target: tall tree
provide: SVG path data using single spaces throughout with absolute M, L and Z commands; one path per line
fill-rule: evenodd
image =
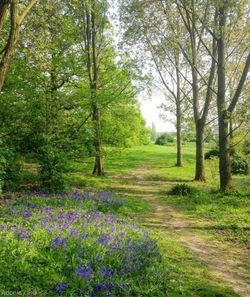
M 194 0 L 186 1 L 179 0 L 181 1 L 176 1 L 176 7 L 180 15 L 188 35 L 187 41 L 189 44 L 189 50 L 187 51 L 183 45 L 183 42 L 177 38 L 179 47 L 190 66 L 191 70 L 192 98 L 192 103 L 196 134 L 196 159 L 195 180 L 200 181 L 206 181 L 204 158 L 204 137 L 206 124 L 209 108 L 212 98 L 214 92 L 213 85 L 216 67 L 216 62 L 215 58 L 216 52 L 216 43 L 208 39 L 204 36 L 204 28 L 202 24 L 199 24 L 199 17 L 205 22 L 209 21 L 210 14 L 208 13 L 209 7 L 209 3 L 203 3 L 205 6 L 203 12 L 201 9 L 200 3 L 196 3 Z M 210 61 L 210 66 L 208 72 L 203 70 L 202 60 L 201 56 L 211 54 Z M 201 89 L 205 89 L 205 95 L 202 94 Z M 166 12 L 166 5 L 163 4 L 164 10 Z M 171 24 L 171 29 L 174 30 L 174 28 Z M 215 12 L 214 18 L 216 18 L 216 14 Z
M 232 184 L 231 169 L 229 131 L 229 127 L 231 115 L 235 109 L 238 102 L 244 86 L 248 73 L 250 66 L 250 50 L 248 46 L 247 50 L 248 54 L 247 54 L 241 76 L 232 98 L 230 98 L 229 103 L 226 97 L 226 54 L 226 26 L 229 15 L 230 10 L 232 6 L 224 0 L 220 1 L 217 7 L 218 11 L 218 34 L 213 36 L 215 41 L 216 41 L 218 49 L 218 69 L 217 100 L 218 121 L 219 131 L 219 145 L 220 159 L 219 163 L 220 181 L 220 187 L 225 193 L 231 188 Z M 235 11 L 233 8 L 233 12 L 235 15 Z
M 84 55 L 88 76 L 91 99 L 92 119 L 94 131 L 95 164 L 94 165 L 93 174 L 100 176 L 104 174 L 103 153 L 103 147 L 101 135 L 101 116 L 99 103 L 100 75 L 100 69 L 101 67 L 100 62 L 104 48 L 104 32 L 107 26 L 107 1 L 91 0 L 89 1 L 80 1 L 77 7 L 81 9 L 80 15 L 77 13 L 80 18 L 80 25 L 83 32 Z
M 181 137 L 182 117 L 185 103 L 188 97 L 186 87 L 187 81 L 183 73 L 185 72 L 187 66 L 183 62 L 183 56 L 176 43 L 176 36 L 168 28 L 168 20 L 162 11 L 162 7 L 159 1 L 153 1 L 141 4 L 139 0 L 127 0 L 122 2 L 121 9 L 121 15 L 122 22 L 125 28 L 124 39 L 124 43 L 136 45 L 136 50 L 131 54 L 136 56 L 137 60 L 147 65 L 155 86 L 165 95 L 166 103 L 162 104 L 162 108 L 173 113 L 176 119 L 175 123 L 177 134 L 177 160 L 176 165 L 182 167 L 182 141 Z M 175 28 L 176 34 L 182 35 L 179 17 L 173 12 L 172 20 L 175 24 Z M 140 51 L 144 52 L 143 56 Z
M 14 56 L 16 47 L 17 47 L 17 43 L 19 38 L 21 28 L 26 17 L 32 8 L 38 0 L 32 0 L 27 3 L 24 9 L 20 9 L 22 5 L 23 7 L 23 3 L 21 3 L 17 0 L 2 0 L 0 6 L 0 32 L 2 35 L 2 28 L 4 24 L 5 18 L 7 15 L 9 18 L 10 27 L 7 39 L 0 52 L 0 92 L 2 91 L 3 85 L 8 73 L 9 68 Z M 8 8 L 9 10 L 9 14 L 7 14 Z

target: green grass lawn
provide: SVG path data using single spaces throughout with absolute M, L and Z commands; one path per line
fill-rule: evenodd
M 108 189 L 119 188 L 119 184 L 123 183 L 122 178 L 123 174 L 131 172 L 137 168 L 145 167 L 150 169 L 150 175 L 147 179 L 147 183 L 152 183 L 156 180 L 162 181 L 159 187 L 159 200 L 167 202 L 192 217 L 209 220 L 214 223 L 210 231 L 214 231 L 220 238 L 248 244 L 250 236 L 249 232 L 250 224 L 250 180 L 249 176 L 234 176 L 235 191 L 230 195 L 224 196 L 218 190 L 219 184 L 218 165 L 218 161 L 206 161 L 206 170 L 207 182 L 193 182 L 195 163 L 195 149 L 194 144 L 188 144 L 183 147 L 183 160 L 184 166 L 180 168 L 175 167 L 176 157 L 176 150 L 175 146 L 162 146 L 152 145 L 125 149 L 118 152 L 114 152 L 111 157 L 107 158 L 105 162 L 106 176 L 98 178 L 90 175 L 91 167 L 93 164 L 93 160 L 89 159 L 84 162 L 76 162 L 72 163 L 72 172 L 69 176 L 69 183 L 74 187 L 78 187 Z M 187 197 L 167 195 L 173 185 L 185 183 L 196 188 L 198 192 Z M 138 204 L 135 199 L 131 204 Z M 144 204 L 146 211 L 147 209 L 146 204 Z
M 218 175 L 215 162 L 206 162 L 207 182 L 201 183 L 193 182 L 194 173 L 195 151 L 193 143 L 183 146 L 183 155 L 184 167 L 180 168 L 175 167 L 175 156 L 176 150 L 174 146 L 161 146 L 151 145 L 113 151 L 105 160 L 105 177 L 95 177 L 90 174 L 94 159 L 90 158 L 71 162 L 70 170 L 66 177 L 71 189 L 85 191 L 112 190 L 117 198 L 124 197 L 124 203 L 118 207 L 100 202 L 85 201 L 79 205 L 79 201 L 68 199 L 58 199 L 54 197 L 46 199 L 15 194 L 11 195 L 11 203 L 7 203 L 1 210 L 1 216 L 4 224 L 10 224 L 16 221 L 24 223 L 22 214 L 19 210 L 25 210 L 30 203 L 37 205 L 38 209 L 52 207 L 56 213 L 63 211 L 100 211 L 106 215 L 113 214 L 126 221 L 135 221 L 139 223 L 153 211 L 153 206 L 143 197 L 152 189 L 151 195 L 155 195 L 159 202 L 168 204 L 174 207 L 184 215 L 195 220 L 204 220 L 210 222 L 211 228 L 204 229 L 202 233 L 235 243 L 239 246 L 248 244 L 248 235 L 250 223 L 249 217 L 250 185 L 249 177 L 240 176 L 234 178 L 236 192 L 231 195 L 223 196 L 218 190 Z M 207 267 L 191 253 L 189 249 L 183 246 L 178 235 L 170 232 L 153 230 L 152 237 L 157 240 L 161 254 L 161 262 L 158 258 L 149 268 L 146 282 L 136 276 L 129 280 L 131 287 L 130 293 L 121 293 L 113 296 L 166 296 L 175 297 L 179 296 L 192 297 L 227 297 L 240 296 L 235 293 L 220 279 L 213 275 Z M 59 255 L 54 255 L 48 248 L 49 238 L 43 237 L 45 248 L 52 262 L 48 264 L 54 275 L 46 280 L 50 291 L 49 296 L 54 296 L 53 285 L 68 278 L 60 274 L 56 267 L 57 260 L 64 273 L 68 271 Z M 169 191 L 177 184 L 187 184 L 198 190 L 193 194 L 186 197 L 169 195 Z M 11 277 L 8 284 L 13 291 L 12 284 L 19 281 L 22 277 L 22 266 L 17 260 L 9 271 Z M 38 285 L 40 274 L 35 273 L 33 283 L 35 283 L 40 296 L 46 296 L 44 285 Z M 26 251 L 27 246 L 23 247 L 13 240 L 15 248 L 19 254 Z M 36 181 L 35 173 L 27 171 L 26 176 L 32 182 Z M 6 246 L 1 254 L 10 253 L 9 261 L 13 261 L 13 256 Z M 15 218 L 9 216 L 9 208 L 17 209 Z M 32 274 L 32 260 L 28 255 L 29 263 L 25 272 L 28 279 L 27 272 L 30 266 Z M 147 175 L 145 180 L 140 180 L 142 173 L 146 169 Z M 39 258 L 35 261 L 41 266 L 45 258 Z M 39 243 L 34 247 L 40 249 L 39 241 L 35 233 L 34 237 Z M 28 282 L 26 293 L 33 286 Z M 39 224 L 34 215 L 34 224 Z M 17 268 L 19 269 L 17 275 L 13 271 Z M 8 274 L 1 279 L 6 281 Z M 67 291 L 66 296 L 74 291 Z M 74 279 L 72 290 L 76 284 Z M 20 283 L 17 287 L 20 291 Z M 27 228 L 33 226 L 28 224 Z M 45 267 L 40 267 L 41 271 Z

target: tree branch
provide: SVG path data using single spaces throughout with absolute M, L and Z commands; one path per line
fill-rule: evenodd
M 244 85 L 250 66 L 250 51 L 247 58 L 244 69 L 242 73 L 242 75 L 237 88 L 234 96 L 227 110 L 231 113 L 234 109 L 238 101 Z
M 17 22 L 19 26 L 20 26 L 26 17 L 29 12 L 35 4 L 36 4 L 38 0 L 32 0 L 26 7 L 23 12 L 18 18 Z

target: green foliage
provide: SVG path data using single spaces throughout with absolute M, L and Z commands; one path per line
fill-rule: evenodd
M 52 193 L 56 193 L 64 191 L 66 189 L 66 185 L 65 174 L 68 170 L 68 165 L 66 156 L 64 153 L 48 144 L 42 148 L 40 153 L 38 156 L 40 163 L 40 168 L 39 172 L 40 176 L 40 189 L 45 192 Z
M 246 155 L 250 155 L 250 140 L 245 140 L 243 144 L 243 153 Z
M 186 184 L 178 184 L 176 185 L 171 189 L 169 193 L 170 193 L 170 195 L 188 196 L 189 196 L 197 192 L 198 191 L 194 188 Z
M 155 142 L 155 144 L 160 145 L 169 145 L 167 144 L 172 143 L 174 142 L 174 138 L 168 133 L 164 133 L 158 137 L 157 138 Z
M 234 175 L 241 174 L 248 175 L 249 173 L 249 162 L 247 158 L 242 156 L 236 155 L 234 155 L 232 159 L 231 166 L 231 170 L 232 174 L 236 174 Z
M 21 168 L 19 163 L 18 160 L 17 154 L 14 149 L 0 141 L 0 193 L 1 195 L 3 189 L 6 190 L 17 190 L 19 185 L 20 174 Z
M 217 157 L 219 156 L 219 152 L 218 149 L 212 149 L 208 151 L 205 153 L 205 160 L 212 159 L 213 157 Z

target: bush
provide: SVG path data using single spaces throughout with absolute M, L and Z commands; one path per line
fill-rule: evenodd
M 160 145 L 167 145 L 168 143 L 172 143 L 174 142 L 174 138 L 169 134 L 167 133 L 165 133 L 163 134 L 158 137 L 157 138 L 155 142 L 155 144 Z
M 14 149 L 1 142 L 0 143 L 0 194 L 1 194 L 3 190 L 15 190 L 18 188 L 20 179 L 20 175 L 21 167 L 19 163 L 18 162 L 18 156 Z
M 172 188 L 169 194 L 171 195 L 186 196 L 191 195 L 195 193 L 196 193 L 197 190 L 195 188 L 188 186 L 190 185 L 184 184 L 178 184 Z
M 40 189 L 47 193 L 56 193 L 64 191 L 66 189 L 65 174 L 68 170 L 68 166 L 66 155 L 55 148 L 48 146 L 44 146 L 39 155 L 40 169 Z
M 249 164 L 247 159 L 238 155 L 234 155 L 236 156 L 233 156 L 231 166 L 231 170 L 232 174 L 236 174 L 234 175 L 241 174 L 248 175 L 249 173 Z
M 218 149 L 211 149 L 213 150 L 209 150 L 209 151 L 205 153 L 205 160 L 212 159 L 214 157 L 219 157 L 219 153 Z
M 246 155 L 250 155 L 250 140 L 245 140 L 245 142 L 243 144 L 243 153 Z

